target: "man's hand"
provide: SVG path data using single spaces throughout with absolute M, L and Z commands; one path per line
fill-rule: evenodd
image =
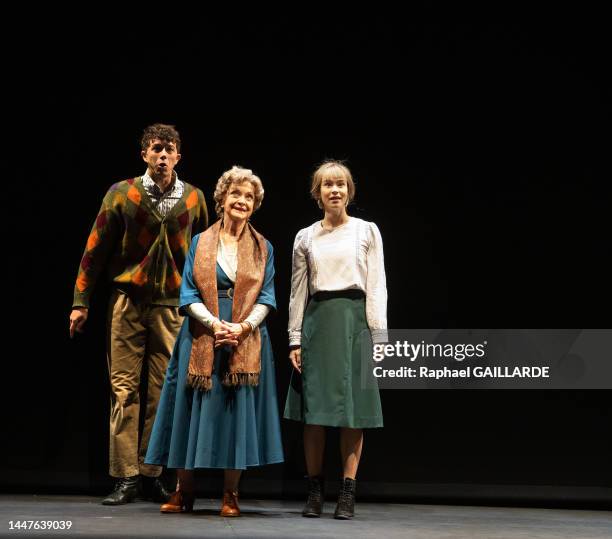
M 77 307 L 72 310 L 70 314 L 69 320 L 70 324 L 69 326 L 70 338 L 73 338 L 76 332 L 82 333 L 84 325 L 88 317 L 88 309 L 83 307 Z

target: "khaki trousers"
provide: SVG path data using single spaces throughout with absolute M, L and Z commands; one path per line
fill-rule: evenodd
M 143 464 L 168 363 L 182 320 L 176 307 L 142 304 L 135 303 L 124 293 L 114 290 L 109 304 L 107 334 L 107 357 L 111 391 L 109 473 L 115 477 L 130 477 L 140 474 L 151 477 L 158 477 L 162 467 Z M 146 400 L 143 404 L 144 426 L 141 433 L 139 429 L 141 405 L 140 392 L 141 374 L 144 362 L 148 368 L 148 378 L 146 386 Z

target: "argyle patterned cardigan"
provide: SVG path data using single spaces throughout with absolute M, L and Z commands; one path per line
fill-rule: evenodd
M 207 228 L 208 218 L 206 203 L 202 191 L 185 182 L 183 196 L 164 218 L 158 213 L 143 187 L 141 176 L 114 184 L 105 195 L 100 210 L 91 230 L 80 264 L 74 292 L 73 307 L 89 307 L 91 293 L 102 270 L 107 268 L 109 277 L 114 287 L 126 293 L 136 301 L 151 304 L 177 306 L 183 266 L 191 243 L 191 237 Z

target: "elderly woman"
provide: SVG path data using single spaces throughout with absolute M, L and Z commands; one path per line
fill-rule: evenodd
M 224 490 L 221 516 L 239 516 L 238 485 L 242 469 L 283 461 L 271 344 L 264 320 L 270 309 L 275 307 L 273 252 L 271 244 L 251 226 L 248 219 L 261 204 L 264 192 L 260 179 L 249 170 L 234 166 L 218 180 L 214 195 L 219 220 L 203 233 L 195 236 L 185 265 L 180 293 L 180 309 L 186 315 L 169 364 L 145 461 L 177 469 L 177 488 L 168 503 L 161 506 L 161 512 L 190 512 L 194 503 L 194 468 L 224 468 Z
M 298 232 L 294 244 L 289 319 L 290 359 L 294 367 L 284 417 L 304 422 L 304 447 L 309 484 L 308 500 L 302 514 L 306 517 L 320 517 L 324 495 L 322 471 L 326 426 L 340 427 L 340 447 L 343 466 L 343 481 L 334 517 L 338 519 L 350 519 L 354 514 L 355 480 L 363 446 L 363 428 L 383 427 L 380 397 L 371 369 L 362 373 L 361 352 L 361 334 L 369 329 L 374 342 L 384 341 L 386 337 L 386 308 L 387 296 L 381 236 L 376 225 L 348 215 L 346 208 L 354 197 L 355 187 L 350 170 L 340 162 L 328 161 L 321 165 L 313 175 L 311 194 L 324 211 L 323 219 Z

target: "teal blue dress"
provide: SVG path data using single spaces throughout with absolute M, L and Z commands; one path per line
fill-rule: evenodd
M 146 463 L 182 469 L 208 468 L 239 469 L 282 462 L 283 458 L 272 348 L 265 321 L 259 327 L 261 338 L 261 369 L 258 386 L 227 387 L 222 385 L 220 377 L 229 358 L 231 349 L 226 346 L 215 351 L 211 391 L 195 390 L 186 384 L 192 341 L 189 318 L 186 316 L 179 334 L 169 363 L 145 460 Z M 180 293 L 180 308 L 203 301 L 193 279 L 193 262 L 199 234 L 193 240 L 185 265 Z M 273 249 L 267 241 L 268 252 L 263 287 L 256 302 L 275 308 Z M 232 299 L 219 297 L 219 319 L 231 320 Z M 218 290 L 232 288 L 234 284 L 217 263 L 216 268 Z

